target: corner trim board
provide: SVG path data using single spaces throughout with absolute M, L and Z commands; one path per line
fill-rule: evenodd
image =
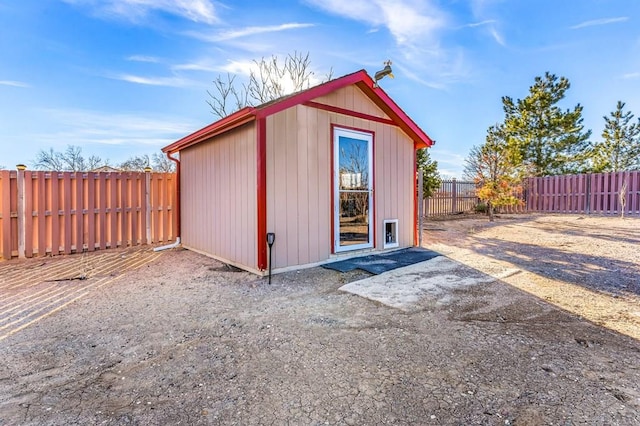
M 267 173 L 266 169 L 267 165 L 266 144 L 266 118 L 260 118 L 257 120 L 256 139 L 256 161 L 257 189 L 256 193 L 257 199 L 257 266 L 259 270 L 263 270 L 267 269 L 267 244 L 266 240 L 267 220 Z

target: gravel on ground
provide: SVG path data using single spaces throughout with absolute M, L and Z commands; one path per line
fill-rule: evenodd
M 512 425 L 640 424 L 640 334 L 639 330 L 640 220 L 605 217 L 553 216 L 504 216 L 489 224 L 485 218 L 428 222 L 424 232 L 425 246 L 443 253 L 471 274 L 493 277 L 499 271 L 518 269 L 518 273 L 472 286 L 452 287 L 445 297 L 425 293 L 414 310 L 401 310 L 338 289 L 345 284 L 370 277 L 359 270 L 344 274 L 320 267 L 276 275 L 269 286 L 266 280 L 189 251 L 176 248 L 136 268 L 115 274 L 107 284 L 93 288 L 83 297 L 0 341 L 0 425 L 380 425 Z

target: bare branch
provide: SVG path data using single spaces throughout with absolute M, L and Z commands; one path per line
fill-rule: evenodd
M 49 151 L 41 150 L 37 153 L 35 161 L 33 163 L 33 167 L 38 170 L 63 170 L 62 162 L 60 158 L 61 154 L 53 150 L 53 148 L 50 148 Z
M 119 168 L 125 171 L 144 171 L 145 168 L 150 166 L 150 162 L 149 155 L 145 154 L 146 155 L 133 156 L 128 159 L 120 164 Z
M 235 75 L 227 74 L 226 79 L 220 75 L 213 81 L 215 90 L 207 91 L 210 98 L 207 102 L 211 108 L 213 114 L 221 118 L 247 106 L 256 106 L 311 87 L 314 74 L 311 68 L 311 62 L 309 53 L 303 54 L 297 51 L 281 60 L 278 56 L 264 57 L 258 60 L 253 60 L 253 66 L 246 82 L 239 84 Z M 323 83 L 333 78 L 333 70 L 332 68 L 322 81 Z
M 155 171 L 164 173 L 173 172 L 175 171 L 175 163 L 167 158 L 165 155 L 158 153 L 154 153 L 152 157 L 153 169 Z
M 230 114 L 231 112 L 228 104 L 230 95 L 234 96 L 239 105 L 238 97 L 235 88 L 234 83 L 236 76 L 227 73 L 225 82 L 220 75 L 213 81 L 215 92 L 214 94 L 207 90 L 207 92 L 211 99 L 206 102 L 211 106 L 212 113 L 222 118 Z

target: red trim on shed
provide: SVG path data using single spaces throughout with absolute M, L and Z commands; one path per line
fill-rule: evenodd
M 433 140 L 405 113 L 379 86 L 375 87 L 373 82 L 369 76 L 365 74 L 367 78 L 355 84 L 360 88 L 373 102 L 390 116 L 398 123 L 399 127 L 403 129 L 414 141 L 418 143 L 418 148 L 427 148 L 434 144 Z
M 255 120 L 255 108 L 251 107 L 246 107 L 193 133 L 184 137 L 177 141 L 163 148 L 162 151 L 171 153 L 176 152 L 211 138 L 217 135 L 233 129 L 249 122 Z
M 414 222 L 413 226 L 414 232 L 414 246 L 418 246 L 419 241 L 419 237 L 418 232 L 422 231 L 417 229 L 418 225 L 418 202 L 422 202 L 418 198 L 419 191 L 418 190 L 418 182 L 417 175 L 418 171 L 417 166 L 417 148 L 417 143 L 414 142 L 414 171 L 413 175 L 414 183 L 414 198 L 413 196 L 414 204 Z
M 309 101 L 302 104 L 305 106 L 311 107 L 327 111 L 358 118 L 390 125 L 398 125 L 393 120 L 382 117 L 379 117 L 359 112 L 330 105 L 320 103 L 312 101 Z
M 332 123 L 330 125 L 330 170 L 331 176 L 330 199 L 331 204 L 330 207 L 330 219 L 331 239 L 330 237 L 331 245 L 331 253 L 334 254 L 336 253 L 335 246 L 336 248 L 335 229 L 335 169 L 334 164 L 335 160 L 334 151 L 335 136 L 334 131 L 336 124 Z
M 372 159 L 371 170 L 372 174 L 371 203 L 372 214 L 371 212 L 372 222 L 371 227 L 373 231 L 372 237 L 372 248 L 376 249 L 376 237 L 377 233 L 376 219 L 377 215 L 376 202 L 376 173 L 375 169 L 376 159 L 375 155 L 376 135 L 372 130 L 332 123 L 330 124 L 331 144 L 331 195 L 331 228 L 332 254 L 336 253 L 335 247 L 337 246 L 335 227 L 335 196 L 336 184 L 334 163 L 335 161 L 334 153 L 335 147 L 335 129 L 353 130 L 358 132 L 370 134 L 372 139 L 371 143 L 372 149 Z
M 256 147 L 257 159 L 257 244 L 257 251 L 258 269 L 265 270 L 268 268 L 267 261 L 267 244 L 266 240 L 267 226 L 267 174 L 266 167 L 267 163 L 266 144 L 266 118 L 259 118 L 257 121 L 257 143 Z

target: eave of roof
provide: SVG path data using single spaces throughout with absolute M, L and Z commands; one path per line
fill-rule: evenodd
M 259 118 L 263 118 L 289 108 L 325 95 L 344 87 L 354 84 L 395 122 L 414 142 L 417 148 L 424 148 L 433 145 L 433 141 L 380 87 L 376 87 L 374 82 L 364 69 L 327 82 L 300 92 L 271 101 L 256 107 L 246 107 L 191 134 L 186 136 L 162 149 L 164 153 L 174 153 L 250 122 Z

